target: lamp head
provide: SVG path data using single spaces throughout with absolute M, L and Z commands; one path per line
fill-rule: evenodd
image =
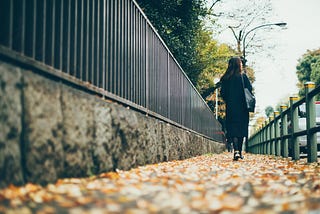
M 280 27 L 284 27 L 288 24 L 284 22 L 280 22 L 282 23 L 276 23 L 274 24 Z

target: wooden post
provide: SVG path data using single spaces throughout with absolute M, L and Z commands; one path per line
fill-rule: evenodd
M 279 116 L 279 111 L 274 111 L 274 134 L 275 142 L 274 140 L 275 144 L 275 154 L 276 156 L 280 156 L 281 154 L 280 140 L 278 138 L 280 137 L 280 133 L 279 120 L 280 120 L 278 116 Z
M 293 96 L 291 97 L 290 98 L 290 109 L 291 127 L 292 128 L 291 135 L 291 140 L 290 144 L 291 149 L 292 157 L 294 160 L 299 160 L 300 158 L 300 149 L 298 144 L 297 137 L 293 134 L 299 131 L 298 120 L 298 110 L 297 108 L 293 108 L 293 104 L 298 100 L 298 97 Z
M 316 126 L 316 119 L 315 104 L 315 100 L 314 96 L 312 97 L 309 96 L 309 92 L 313 90 L 315 87 L 315 83 L 311 82 L 307 82 L 303 85 L 305 86 L 306 106 L 306 118 L 307 138 L 307 155 L 308 161 L 309 163 L 313 162 L 317 162 L 317 144 L 316 133 L 310 133 L 310 128 L 312 128 Z
M 269 119 L 269 123 L 270 139 L 269 137 L 270 141 L 270 153 L 271 155 L 275 155 L 275 146 L 274 135 L 275 137 L 274 130 L 275 132 L 274 125 L 273 116 L 270 116 Z
M 281 124 L 280 135 L 283 136 L 288 134 L 287 118 L 287 114 L 284 114 L 284 112 L 287 108 L 287 105 L 282 105 L 280 106 L 281 114 Z M 288 139 L 282 137 L 281 140 L 281 155 L 286 158 L 288 157 Z

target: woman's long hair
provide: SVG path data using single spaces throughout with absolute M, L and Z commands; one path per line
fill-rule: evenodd
M 237 74 L 241 74 L 242 72 L 242 65 L 241 58 L 239 57 L 234 57 L 230 58 L 228 63 L 228 67 L 226 71 L 222 77 L 221 78 L 222 81 L 230 79 L 233 76 Z

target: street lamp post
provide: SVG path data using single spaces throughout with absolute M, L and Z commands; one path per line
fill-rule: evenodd
M 260 28 L 271 26 L 275 25 L 276 26 L 283 27 L 287 25 L 287 23 L 283 22 L 279 23 L 272 23 L 260 25 L 253 28 L 246 33 L 243 37 L 243 50 L 242 52 L 244 64 L 245 67 L 246 59 L 246 54 L 245 49 L 246 47 L 245 42 L 246 38 L 249 34 L 255 30 L 259 29 Z
M 244 66 L 246 66 L 246 52 L 245 50 L 246 46 L 245 42 L 246 38 L 249 34 L 255 30 L 259 29 L 260 28 L 276 25 L 275 26 L 283 27 L 287 25 L 287 23 L 281 22 L 279 23 L 270 23 L 257 26 L 248 31 L 248 32 L 244 34 L 244 32 L 242 29 L 239 33 L 239 34 L 238 38 L 232 26 L 230 26 L 228 27 L 232 30 L 233 34 L 237 41 L 237 47 L 239 54 L 243 53 L 242 54 Z M 241 50 L 241 40 L 242 41 L 242 52 Z

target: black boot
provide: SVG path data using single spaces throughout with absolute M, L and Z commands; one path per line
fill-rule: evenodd
M 234 151 L 234 156 L 233 160 L 237 161 L 240 157 L 241 159 L 240 152 L 238 151 Z
M 240 158 L 239 145 L 238 138 L 234 137 L 235 138 L 232 138 L 234 150 L 234 156 L 233 160 L 237 160 L 236 161 Z
M 244 159 L 244 155 L 243 157 L 241 150 L 240 152 L 240 159 Z

